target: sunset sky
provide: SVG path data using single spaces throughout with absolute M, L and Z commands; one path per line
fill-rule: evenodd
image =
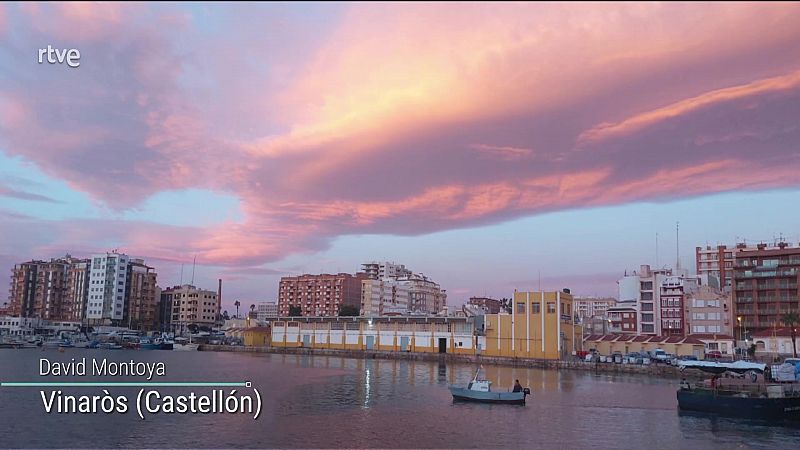
M 800 234 L 800 3 L 482 4 L 25 4 L 0 4 L 0 271 L 8 276 L 15 262 L 117 249 L 155 265 L 161 287 L 180 283 L 181 263 L 188 283 L 193 257 L 198 258 L 195 285 L 215 289 L 217 277 L 224 278 L 226 303 L 275 300 L 279 276 L 302 273 L 353 272 L 370 259 L 395 261 L 434 278 L 448 290 L 449 304 L 459 304 L 472 295 L 510 296 L 514 289 L 568 287 L 580 295 L 616 295 L 616 279 L 641 264 L 676 265 L 675 222 L 680 222 L 680 264 L 694 270 L 694 246 L 769 241 L 781 236 L 796 245 Z M 48 46 L 81 50 L 80 68 L 37 63 L 37 49 Z

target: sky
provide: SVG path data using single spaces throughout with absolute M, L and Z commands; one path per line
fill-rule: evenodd
M 432 277 L 448 290 L 448 304 L 459 304 L 472 295 L 510 296 L 514 290 L 571 288 L 576 295 L 616 295 L 616 279 L 641 265 L 694 267 L 694 246 L 800 239 L 800 3 L 643 3 L 287 4 L 5 3 L 0 6 L 0 270 L 7 274 L 15 263 L 69 254 L 80 256 L 117 249 L 156 266 L 160 286 L 190 282 L 195 258 L 194 284 L 211 289 L 223 278 L 223 305 L 275 300 L 279 277 L 304 273 L 354 272 L 366 261 L 391 260 Z M 80 67 L 37 63 L 38 48 L 79 49 Z

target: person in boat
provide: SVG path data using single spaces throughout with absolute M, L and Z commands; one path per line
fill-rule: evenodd
M 523 389 L 518 379 L 514 381 L 516 382 L 515 383 L 512 392 L 522 392 L 523 390 Z

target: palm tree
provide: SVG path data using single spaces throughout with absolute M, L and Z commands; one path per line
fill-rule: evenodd
M 789 327 L 793 350 L 793 357 L 797 359 L 796 336 L 796 328 L 799 323 L 800 325 L 800 314 L 793 312 L 787 312 L 782 316 L 782 320 L 785 325 Z
M 250 307 L 250 312 L 248 317 L 253 318 L 257 317 L 256 316 L 255 311 L 256 306 L 255 304 L 251 304 Z
M 238 320 L 239 316 L 239 307 L 241 304 L 237 299 L 234 303 L 234 304 L 236 308 L 236 317 Z

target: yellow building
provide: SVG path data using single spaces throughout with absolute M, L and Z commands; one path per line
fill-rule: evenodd
M 512 314 L 491 314 L 484 316 L 485 348 L 481 348 L 481 355 L 543 359 L 562 359 L 570 356 L 575 352 L 582 349 L 581 327 L 574 324 L 573 298 L 568 290 L 552 292 L 514 292 Z
M 243 341 L 245 346 L 269 346 L 271 343 L 271 328 L 268 326 L 257 326 L 244 329 L 243 334 Z

